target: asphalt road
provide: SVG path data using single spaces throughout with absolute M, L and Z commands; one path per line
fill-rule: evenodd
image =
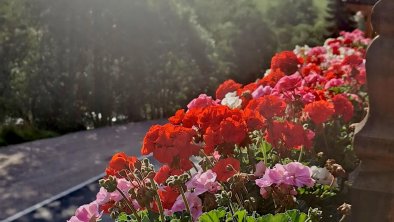
M 33 205 L 43 201 L 75 186 L 82 183 L 91 178 L 103 173 L 104 170 L 109 160 L 115 152 L 122 151 L 130 155 L 134 155 L 139 156 L 139 153 L 143 137 L 151 125 L 164 123 L 164 120 L 157 120 L 104 128 L 68 134 L 64 136 L 0 148 L 0 221 L 13 215 Z M 72 204 L 71 208 L 65 208 L 61 201 L 60 204 L 56 201 L 47 206 L 51 209 L 59 205 L 56 209 L 61 210 L 58 214 L 63 214 L 62 218 L 66 218 L 74 213 L 76 206 Z M 83 195 L 83 191 L 78 191 L 77 196 L 81 201 L 75 204 L 80 205 L 91 201 L 89 197 Z M 45 208 L 41 208 L 41 212 L 35 212 L 39 218 L 49 214 L 45 213 Z M 30 221 L 42 221 L 41 219 L 30 217 Z M 46 221 L 65 221 L 52 218 Z

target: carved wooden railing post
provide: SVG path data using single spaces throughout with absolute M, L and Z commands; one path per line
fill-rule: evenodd
M 359 168 L 359 173 L 353 185 L 352 192 L 352 222 L 394 222 L 394 0 L 381 0 L 374 6 L 372 17 L 372 24 L 374 29 L 379 35 L 374 40 L 368 49 L 366 58 L 367 78 L 368 91 L 370 100 L 369 114 L 357 128 L 354 143 L 356 153 L 361 160 L 361 164 Z

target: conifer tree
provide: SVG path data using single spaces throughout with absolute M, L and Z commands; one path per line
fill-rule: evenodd
M 327 6 L 327 12 L 328 16 L 326 18 L 328 25 L 327 31 L 328 31 L 330 37 L 338 36 L 340 31 L 351 31 L 355 29 L 356 28 L 356 24 L 353 18 L 351 13 L 347 8 L 344 0 L 329 0 Z

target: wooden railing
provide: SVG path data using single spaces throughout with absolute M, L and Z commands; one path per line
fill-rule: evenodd
M 352 188 L 352 222 L 394 222 L 394 0 L 380 0 L 374 7 L 372 14 L 372 25 L 374 30 L 378 35 L 374 40 L 368 49 L 366 59 L 367 81 L 370 103 L 368 116 L 360 123 L 356 130 L 354 145 L 357 154 L 361 161 L 358 174 Z

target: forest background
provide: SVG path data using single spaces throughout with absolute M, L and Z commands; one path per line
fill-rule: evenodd
M 59 135 L 65 133 L 121 123 L 168 117 L 201 93 L 211 95 L 219 84 L 229 78 L 241 83 L 249 83 L 263 76 L 275 52 L 294 49 L 296 45 L 321 45 L 326 37 L 337 35 L 340 29 L 354 28 L 344 13 L 342 0 L 113 0 L 0 0 L 0 146 Z M 345 16 L 338 18 L 338 10 Z

